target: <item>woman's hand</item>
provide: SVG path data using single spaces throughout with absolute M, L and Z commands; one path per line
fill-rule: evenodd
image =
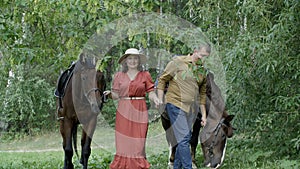
M 103 94 L 104 95 L 108 98 L 112 99 L 112 95 L 111 91 L 107 90 L 108 91 L 104 91 Z
M 149 99 L 153 101 L 155 105 L 156 108 L 158 108 L 161 103 L 162 105 L 162 101 L 160 101 L 155 92 L 153 92 L 153 91 L 149 93 Z

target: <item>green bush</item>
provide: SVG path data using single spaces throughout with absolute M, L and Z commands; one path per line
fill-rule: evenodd
M 51 118 L 54 115 L 50 115 L 54 113 L 55 103 L 53 94 L 54 88 L 48 83 L 44 79 L 37 75 L 38 73 L 42 74 L 42 70 L 41 67 L 31 67 L 25 64 L 21 64 L 16 66 L 11 71 L 15 74 L 9 78 L 9 83 L 5 89 L 4 93 L 4 97 L 1 97 L 0 117 L 0 121 L 8 125 L 7 129 L 7 133 L 15 134 L 18 133 L 29 134 L 33 134 L 38 132 L 42 129 L 48 128 L 52 123 Z

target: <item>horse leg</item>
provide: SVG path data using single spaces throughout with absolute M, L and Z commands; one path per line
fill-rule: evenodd
M 169 160 L 170 163 L 174 163 L 176 150 L 177 146 L 176 144 L 175 146 L 171 147 L 171 152 Z
M 63 138 L 63 147 L 65 155 L 64 160 L 64 169 L 74 169 L 74 167 L 72 163 L 73 152 L 72 143 L 72 122 L 67 119 L 64 119 L 60 121 L 60 131 Z
M 170 147 L 169 148 L 169 161 L 168 163 L 171 168 L 172 166 L 175 158 L 176 146 L 177 148 L 177 143 L 172 127 L 171 129 L 171 124 L 166 111 L 164 111 L 161 116 L 161 119 L 162 125 L 166 133 L 166 139 Z
M 88 124 L 84 125 L 83 126 L 82 136 L 83 136 L 81 140 L 82 152 L 81 157 L 81 161 L 80 159 L 82 166 L 83 164 L 83 169 L 87 169 L 88 165 L 88 160 L 91 153 L 91 145 L 92 139 L 96 126 L 97 121 L 97 117 L 93 118 L 91 120 Z
M 83 147 L 84 147 L 87 136 L 86 131 L 85 133 L 84 129 L 82 129 L 81 143 L 81 147 L 83 151 Z M 84 153 L 85 152 L 81 151 L 80 163 L 83 165 L 84 165 Z
M 201 125 L 201 113 L 198 113 L 198 114 L 193 126 L 192 135 L 190 142 L 191 148 L 191 154 L 192 158 L 193 168 L 197 168 L 196 163 L 196 150 L 198 143 L 198 139 L 200 131 Z

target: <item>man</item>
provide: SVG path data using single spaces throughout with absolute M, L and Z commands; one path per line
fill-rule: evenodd
M 174 169 L 192 169 L 192 160 L 190 150 L 191 128 L 199 110 L 199 104 L 202 115 L 201 125 L 204 126 L 206 123 L 206 112 L 205 108 L 206 96 L 206 75 L 203 70 L 202 63 L 205 57 L 208 57 L 211 51 L 211 48 L 209 44 L 202 44 L 194 49 L 193 53 L 186 56 L 177 57 L 169 62 L 159 79 L 157 88 L 158 90 L 158 97 L 162 105 L 163 103 L 163 97 L 166 84 L 169 83 L 168 90 L 165 99 L 166 107 L 178 145 L 176 150 L 174 164 Z

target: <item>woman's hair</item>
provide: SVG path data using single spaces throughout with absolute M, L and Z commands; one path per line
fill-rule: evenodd
M 126 57 L 121 64 L 122 66 L 122 70 L 121 71 L 125 73 L 128 71 L 128 67 L 126 61 L 127 57 Z M 140 61 L 140 57 L 138 57 L 138 63 L 139 63 L 137 67 L 138 72 L 139 71 L 143 71 L 143 67 Z

